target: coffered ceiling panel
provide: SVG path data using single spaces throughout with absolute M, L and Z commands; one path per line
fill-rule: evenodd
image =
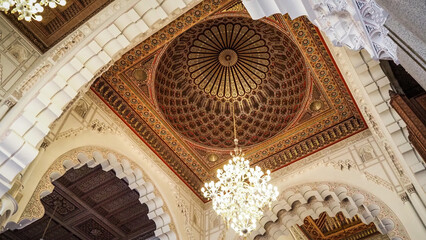
M 66 172 L 65 175 L 53 182 L 55 187 L 52 193 L 41 199 L 46 212 L 43 218 L 20 230 L 7 231 L 0 235 L 0 239 L 9 239 L 13 240 L 18 239 L 26 240 L 33 239 L 41 239 L 45 230 L 46 232 L 44 239 L 82 239 L 86 240 L 93 239 L 147 239 L 154 236 L 155 223 L 147 217 L 148 209 L 146 205 L 139 202 L 139 195 L 134 191 L 129 188 L 125 181 L 117 178 L 112 170 L 108 172 L 103 171 L 100 165 L 91 169 L 85 165 L 78 169 L 72 169 Z M 50 217 L 52 219 L 49 225 L 48 224 Z
M 233 147 L 233 122 L 235 118 L 238 139 L 252 165 L 259 166 L 265 169 L 277 170 L 360 131 L 366 129 L 366 125 L 318 30 L 303 16 L 292 21 L 287 15 L 276 15 L 256 21 L 252 20 L 240 2 L 225 3 L 219 0 L 204 1 L 128 52 L 92 84 L 92 90 L 201 198 L 200 189 L 204 182 L 213 180 L 217 169 L 226 162 Z
M 40 15 L 44 18 L 40 22 L 33 20 L 29 22 L 25 21 L 19 21 L 16 14 L 4 14 L 23 34 L 27 36 L 30 41 L 42 52 L 46 52 L 48 50 L 65 37 L 80 26 L 86 21 L 114 0 L 67 0 L 67 4 L 64 6 L 58 6 L 54 8 L 45 7 L 43 13 Z
M 319 215 L 318 219 L 314 219 L 311 217 L 305 217 L 303 225 L 300 226 L 300 228 L 305 235 L 311 240 L 341 240 L 339 239 L 351 240 L 370 239 L 380 234 L 373 222 L 367 225 L 363 223 L 359 217 L 355 215 L 353 218 L 346 218 L 342 212 L 338 212 L 335 217 L 329 217 L 325 211 Z M 383 240 L 387 237 L 383 236 Z

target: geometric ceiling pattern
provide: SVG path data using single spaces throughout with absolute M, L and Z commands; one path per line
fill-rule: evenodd
M 86 164 L 78 169 L 70 169 L 61 177 L 52 183 L 55 187 L 52 193 L 42 198 L 41 201 L 45 210 L 45 214 L 42 218 L 20 230 L 10 230 L 1 234 L 0 238 L 9 240 L 39 240 L 44 234 L 44 239 L 71 239 L 81 240 L 103 239 L 107 240 L 111 239 L 147 239 L 153 236 L 156 228 L 154 221 L 148 219 L 148 207 L 144 204 L 140 204 L 138 193 L 130 189 L 124 180 L 117 178 L 113 170 L 106 172 L 102 170 L 101 165 L 90 169 Z M 52 219 L 49 224 L 50 217 Z
M 367 225 L 362 222 L 357 215 L 350 219 L 345 217 L 342 212 L 338 212 L 335 217 L 328 216 L 326 212 L 322 212 L 318 218 L 314 220 L 309 216 L 304 219 L 304 224 L 299 227 L 306 236 L 311 240 L 339 240 L 343 239 L 348 240 L 352 240 L 369 239 L 374 236 L 380 235 L 374 223 L 371 223 Z
M 100 11 L 114 0 L 68 0 L 65 6 L 58 6 L 55 8 L 51 8 L 45 7 L 43 13 L 40 15 L 43 17 L 42 21 L 19 21 L 17 18 L 17 14 L 5 14 L 3 15 L 24 34 L 40 51 L 44 53 L 69 34 L 83 24 L 94 15 Z
M 216 170 L 229 160 L 229 153 L 233 146 L 233 121 L 235 116 L 238 139 L 251 165 L 274 171 L 361 131 L 367 127 L 343 79 L 318 30 L 304 17 L 291 20 L 288 15 L 277 15 L 253 21 L 239 1 L 224 4 L 219 0 L 202 2 L 126 53 L 95 81 L 91 88 L 168 167 L 203 200 L 200 189 L 204 182 L 215 179 Z
M 234 148 L 233 123 L 233 109 L 235 113 L 239 146 L 252 146 L 263 142 L 283 131 L 288 126 L 301 114 L 302 106 L 306 103 L 309 93 L 308 73 L 301 53 L 295 44 L 284 34 L 272 25 L 242 17 L 217 17 L 196 25 L 172 41 L 159 54 L 152 74 L 156 104 L 165 118 L 172 127 L 192 143 L 205 148 L 215 148 L 215 152 L 221 149 L 230 149 Z

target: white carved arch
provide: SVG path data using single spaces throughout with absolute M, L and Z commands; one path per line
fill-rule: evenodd
M 29 75 L 27 80 L 20 85 L 23 96 L 18 102 L 1 120 L 0 129 L 0 198 L 11 189 L 13 179 L 35 159 L 39 152 L 39 146 L 43 138 L 49 133 L 51 124 L 65 111 L 67 106 L 79 93 L 87 91 L 87 85 L 109 67 L 114 61 L 118 59 L 128 50 L 164 26 L 183 12 L 195 5 L 201 0 L 124 0 L 113 4 L 95 16 L 92 22 L 81 27 L 68 37 L 62 45 L 44 55 L 40 65 Z M 0 108 L 0 112 L 5 112 L 6 110 Z
M 385 205 L 377 199 L 369 194 L 358 189 L 341 184 L 337 184 L 318 183 L 316 184 L 307 184 L 301 185 L 282 191 L 278 200 L 273 206 L 269 212 L 268 210 L 260 221 L 260 225 L 250 236 L 250 240 L 276 240 L 281 236 L 288 235 L 291 227 L 295 225 L 302 225 L 305 217 L 310 216 L 316 220 L 322 212 L 326 212 L 330 216 L 335 216 L 338 212 L 342 212 L 345 217 L 351 218 L 357 215 L 363 223 L 368 224 L 373 222 L 381 234 L 386 234 L 393 240 L 410 239 L 395 214 Z
M 22 228 L 41 218 L 44 214 L 44 208 L 41 203 L 40 199 L 52 192 L 54 187 L 52 182 L 62 176 L 68 170 L 72 168 L 79 168 L 86 164 L 91 168 L 100 165 L 104 171 L 114 170 L 117 177 L 126 181 L 130 189 L 135 190 L 139 195 L 139 200 L 142 204 L 146 204 L 148 208 L 148 218 L 154 221 L 156 228 L 154 232 L 155 236 L 160 240 L 176 240 L 177 236 L 171 228 L 172 220 L 169 214 L 165 210 L 166 207 L 162 198 L 156 191 L 154 185 L 144 176 L 143 171 L 132 162 L 116 153 L 109 151 L 103 154 L 96 148 L 79 148 L 71 151 L 71 154 L 65 154 L 53 163 L 46 172 L 37 186 L 18 223 L 10 222 L 6 225 L 6 229 L 13 229 Z

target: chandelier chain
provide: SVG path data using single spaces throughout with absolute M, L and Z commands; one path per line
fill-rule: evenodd
M 233 127 L 234 135 L 234 139 L 237 139 L 236 124 L 235 114 L 235 110 L 234 101 L 232 101 L 232 105 L 233 121 Z

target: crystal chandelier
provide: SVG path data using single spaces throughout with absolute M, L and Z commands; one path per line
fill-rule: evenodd
M 244 155 L 241 148 L 238 145 L 238 141 L 236 137 L 235 118 L 234 116 L 234 137 L 235 147 L 233 152 L 231 152 L 232 159 L 223 168 L 217 171 L 217 177 L 219 181 L 215 182 L 205 183 L 205 187 L 201 189 L 205 198 L 212 199 L 213 210 L 222 217 L 228 228 L 229 226 L 242 236 L 246 236 L 257 227 L 256 225 L 263 215 L 263 209 L 267 204 L 270 208 L 272 202 L 276 200 L 278 196 L 278 189 L 267 183 L 271 180 L 269 169 L 265 174 L 260 167 L 251 168 L 249 161 L 244 159 Z
M 30 21 L 33 19 L 37 21 L 42 21 L 42 16 L 38 13 L 42 13 L 44 9 L 43 7 L 47 7 L 54 8 L 58 5 L 63 6 L 66 4 L 66 0 L 0 0 L 0 10 L 7 14 L 10 10 L 12 14 L 14 13 L 18 13 L 18 20 L 23 20 Z

